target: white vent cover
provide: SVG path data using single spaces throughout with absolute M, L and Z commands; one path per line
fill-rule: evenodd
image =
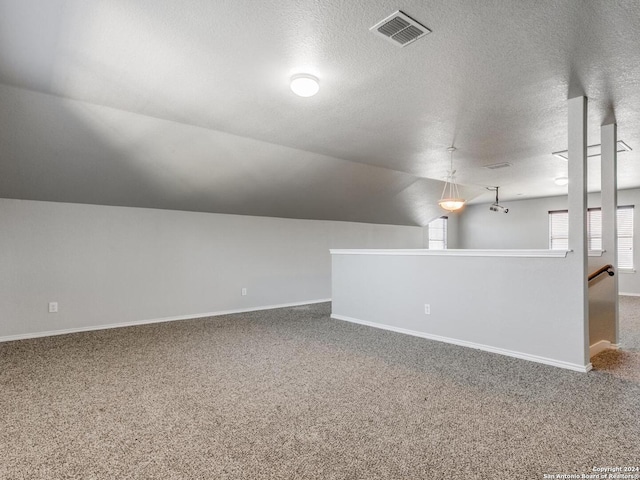
M 596 157 L 601 155 L 601 144 L 595 144 L 587 147 L 587 158 Z M 617 153 L 620 153 L 633 150 L 629 147 L 623 140 L 618 140 L 616 149 Z M 561 151 L 553 152 L 552 155 L 564 160 L 568 160 L 568 150 Z
M 430 30 L 402 12 L 398 10 L 369 29 L 374 33 L 382 37 L 399 47 L 403 47 L 432 32 Z
M 483 168 L 494 170 L 503 168 L 507 168 L 512 166 L 512 164 L 508 162 L 501 162 L 503 163 L 498 163 L 489 165 L 485 165 Z

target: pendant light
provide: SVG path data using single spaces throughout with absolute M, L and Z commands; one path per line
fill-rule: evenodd
M 450 169 L 446 178 L 446 181 L 440 201 L 438 203 L 440 207 L 447 211 L 452 212 L 459 210 L 465 205 L 466 201 L 460 197 L 457 185 L 455 181 L 455 171 L 453 168 L 453 153 L 457 149 L 452 146 L 447 149 L 450 154 Z

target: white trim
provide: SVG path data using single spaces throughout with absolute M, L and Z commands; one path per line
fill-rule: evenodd
M 616 344 L 612 344 L 609 340 L 601 340 L 590 346 L 590 358 L 591 358 L 606 350 L 612 349 L 617 350 L 620 346 Z
M 636 272 L 637 271 L 633 268 L 618 268 L 618 272 L 621 274 L 635 274 Z
M 0 343 L 12 341 L 29 339 L 52 336 L 108 329 L 150 324 L 201 318 L 258 311 L 299 306 L 319 303 L 330 302 L 331 298 L 327 299 L 320 299 L 289 303 L 239 309 L 235 309 L 213 312 L 201 313 L 142 320 L 102 325 L 81 327 L 49 331 L 21 334 L 0 337 Z
M 620 292 L 619 293 L 620 296 L 625 296 L 640 297 L 640 293 L 621 292 Z
M 354 318 L 342 315 L 332 314 L 331 318 L 339 320 L 391 331 L 437 341 L 480 350 L 512 357 L 544 364 L 584 373 L 592 370 L 592 364 L 581 365 L 548 358 L 500 348 L 437 335 L 386 325 Z
M 331 255 L 394 255 L 417 256 L 449 256 L 472 257 L 543 257 L 566 258 L 568 251 L 564 250 L 532 249 L 528 250 L 520 249 L 505 250 L 495 249 L 454 249 L 440 250 L 418 249 L 330 249 Z

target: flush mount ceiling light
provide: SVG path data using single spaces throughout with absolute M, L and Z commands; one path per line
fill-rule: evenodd
M 554 183 L 559 186 L 564 186 L 568 184 L 568 177 L 559 177 L 554 179 Z
M 298 74 L 291 77 L 290 86 L 291 90 L 297 95 L 303 97 L 310 97 L 318 93 L 319 89 L 319 82 L 318 78 L 312 75 L 306 74 Z
M 595 144 L 587 147 L 587 157 L 594 157 L 601 156 L 601 144 Z M 633 151 L 624 141 L 620 140 L 617 143 L 616 153 L 620 153 L 629 151 Z M 552 155 L 564 160 L 568 160 L 568 150 L 553 152 Z
M 457 149 L 452 146 L 447 149 L 450 154 L 450 169 L 447 174 L 446 181 L 441 198 L 438 205 L 445 210 L 452 212 L 459 210 L 465 205 L 466 201 L 460 197 L 457 185 L 455 181 L 455 171 L 453 168 L 453 153 Z

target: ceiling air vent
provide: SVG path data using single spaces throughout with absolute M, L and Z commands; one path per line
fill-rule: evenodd
M 499 163 L 488 165 L 486 165 L 482 168 L 493 170 L 511 167 L 512 165 L 511 163 L 507 162 L 501 162 L 503 163 Z
M 386 39 L 399 47 L 403 47 L 432 32 L 430 30 L 402 12 L 398 10 L 369 29 L 370 31 Z

